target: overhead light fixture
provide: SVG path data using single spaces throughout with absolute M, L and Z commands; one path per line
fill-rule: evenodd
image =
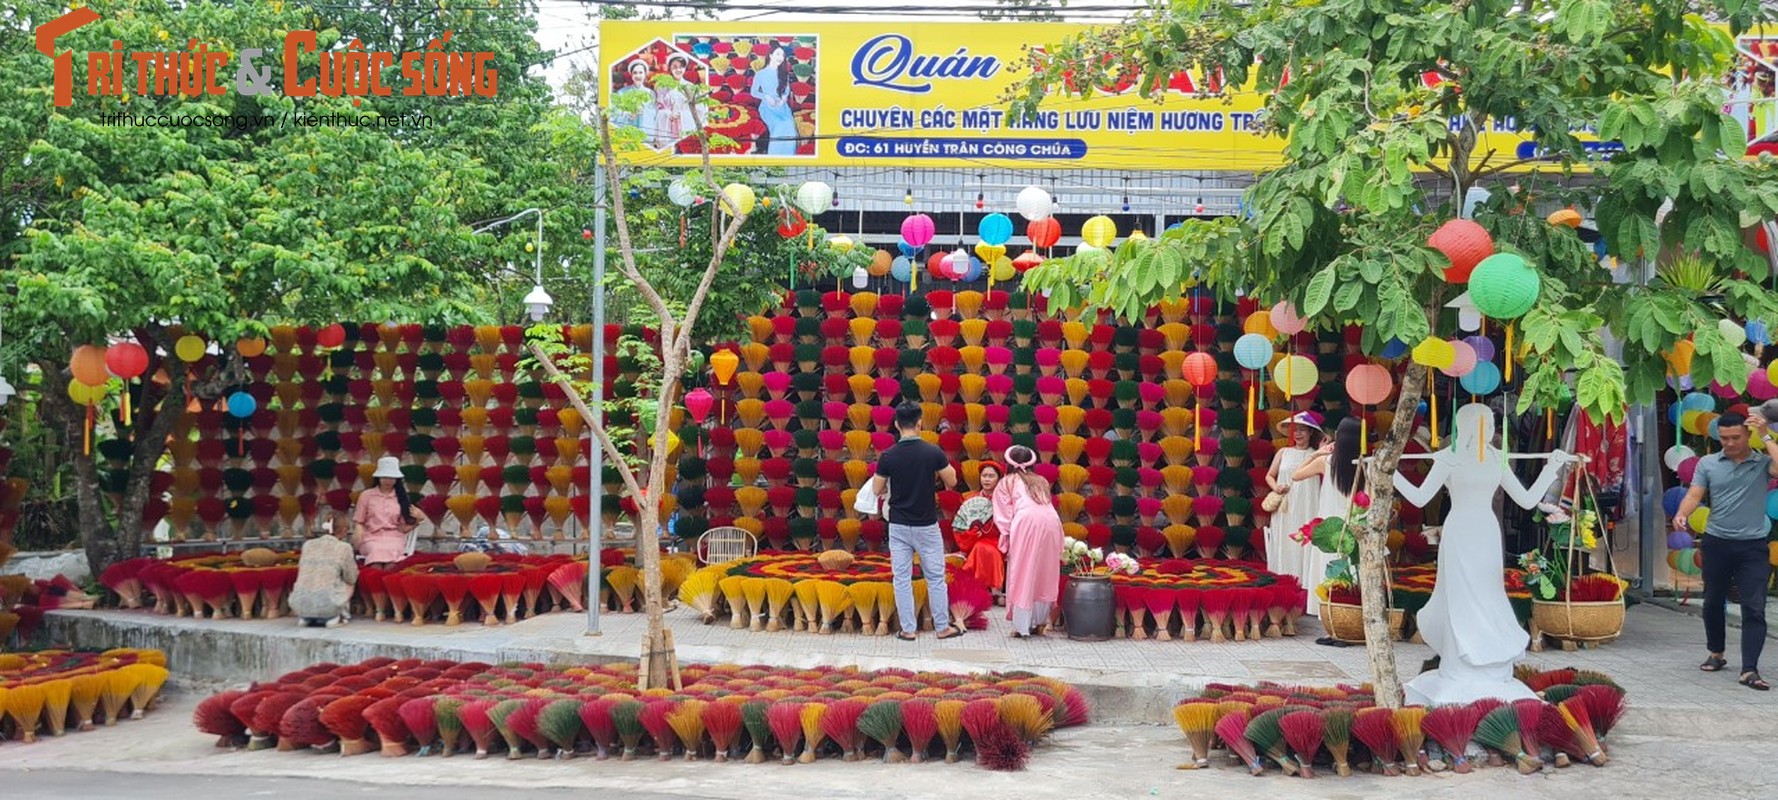
M 553 299 L 541 284 L 538 284 L 522 299 L 528 314 L 534 322 L 542 322 L 549 312 L 553 304 Z

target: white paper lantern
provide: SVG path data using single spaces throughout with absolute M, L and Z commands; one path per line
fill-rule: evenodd
M 1017 195 L 1016 206 L 1020 214 L 1029 221 L 1035 221 L 1047 218 L 1051 215 L 1053 207 L 1053 200 L 1049 193 L 1043 189 L 1035 186 L 1028 186 Z
M 858 267 L 853 271 L 852 278 L 852 283 L 855 288 L 859 289 L 863 289 L 867 287 L 869 283 L 870 277 L 868 270 L 863 267 Z
M 689 207 L 695 202 L 696 194 L 692 188 L 684 182 L 676 180 L 669 184 L 667 191 L 670 201 L 681 207 Z
M 795 203 L 802 211 L 811 216 L 815 216 L 830 210 L 834 195 L 834 190 L 829 184 L 819 181 L 810 181 L 802 184 L 798 189 L 795 195 Z
M 1479 311 L 1472 309 L 1459 309 L 1458 316 L 1458 326 L 1462 331 L 1469 332 L 1474 332 L 1480 329 L 1482 322 L 1482 316 Z
M 970 266 L 970 253 L 960 246 L 957 250 L 953 251 L 948 262 L 950 277 L 954 280 L 962 280 L 968 273 Z

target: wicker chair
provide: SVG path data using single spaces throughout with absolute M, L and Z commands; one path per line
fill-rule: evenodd
M 750 532 L 738 527 L 726 526 L 711 529 L 698 538 L 696 545 L 696 554 L 700 564 L 714 564 L 754 556 L 757 552 L 757 540 Z

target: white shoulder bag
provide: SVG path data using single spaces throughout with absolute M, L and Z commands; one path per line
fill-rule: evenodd
M 880 516 L 883 512 L 882 506 L 886 499 L 886 494 L 880 497 L 875 490 L 875 476 L 867 479 L 856 495 L 853 504 L 853 510 L 861 514 Z M 885 487 L 887 490 L 887 479 L 885 479 Z

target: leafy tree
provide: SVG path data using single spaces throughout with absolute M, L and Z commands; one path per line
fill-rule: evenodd
M 366 97 L 360 107 L 347 98 L 224 95 L 197 97 L 77 97 L 72 108 L 55 108 L 50 101 L 51 63 L 33 48 L 32 30 L 65 10 L 44 0 L 20 0 L 0 20 L 0 284 L 18 291 L 7 317 L 7 343 L 21 345 L 44 376 L 43 413 L 78 443 L 85 414 L 63 393 L 71 349 L 132 333 L 153 354 L 149 375 L 161 368 L 181 330 L 225 344 L 206 370 L 192 376 L 176 365 L 166 370 L 166 384 L 145 383 L 132 429 L 128 486 L 118 507 L 106 507 L 92 459 L 75 459 L 81 530 L 94 568 L 137 553 L 151 474 L 191 394 L 209 403 L 242 378 L 242 361 L 227 344 L 278 323 L 325 323 L 346 319 L 489 321 L 492 308 L 515 309 L 531 275 L 503 276 L 498 264 L 528 261 L 529 231 L 477 236 L 474 226 L 531 205 L 550 209 L 546 249 L 579 240 L 581 212 L 557 213 L 578 195 L 550 166 L 549 140 L 534 127 L 551 112 L 551 90 L 534 71 L 547 56 L 537 49 L 530 4 L 446 3 L 434 6 L 370 3 L 181 4 L 157 0 L 113 0 L 95 5 L 102 19 L 58 40 L 59 49 L 108 50 L 113 39 L 133 50 L 178 49 L 191 37 L 231 53 L 280 41 L 289 30 L 316 29 L 322 48 L 338 48 L 357 37 L 371 50 L 414 51 L 451 29 L 450 50 L 494 52 L 500 87 L 492 98 Z M 426 115 L 431 123 L 393 127 L 310 127 L 280 122 L 239 127 L 115 127 L 101 117 L 122 112 L 249 115 L 316 114 Z M 303 68 L 313 74 L 318 58 L 310 53 Z
M 1518 411 L 1556 407 L 1570 383 L 1578 406 L 1595 419 L 1622 418 L 1627 403 L 1649 403 L 1666 385 L 1668 355 L 1685 339 L 1696 351 L 1691 378 L 1743 387 L 1749 368 L 1715 324 L 1725 317 L 1778 323 L 1778 301 L 1755 282 L 1765 269 L 1742 244 L 1742 227 L 1778 213 L 1778 161 L 1745 159 L 1746 135 L 1723 111 L 1722 76 L 1732 60 L 1732 41 L 1705 14 L 1741 33 L 1757 20 L 1760 6 L 1747 1 L 1598 0 L 1422 2 L 1189 0 L 1140 14 L 1126 24 L 1058 42 L 1009 101 L 1014 113 L 1033 111 L 1058 86 L 1088 96 L 1133 73 L 1152 97 L 1180 70 L 1222 70 L 1228 88 L 1254 81 L 1265 94 L 1264 130 L 1286 140 L 1282 166 L 1261 175 L 1246 196 L 1255 217 L 1191 222 L 1145 242 L 1049 262 L 1025 276 L 1030 289 L 1050 289 L 1052 303 L 1108 309 L 1127 319 L 1199 282 L 1228 298 L 1236 290 L 1292 301 L 1317 330 L 1363 321 L 1368 352 L 1392 340 L 1413 344 L 1439 332 L 1442 305 L 1463 290 L 1442 277 L 1447 260 L 1424 243 L 1439 224 L 1457 217 L 1470 187 L 1489 187 L 1492 198 L 1474 213 L 1501 251 L 1523 254 L 1542 278 L 1538 304 L 1518 322 Z M 1427 387 L 1428 368 L 1407 368 L 1393 422 L 1366 470 L 1376 509 L 1358 530 L 1366 634 L 1380 703 L 1399 703 L 1400 685 L 1384 619 L 1383 549 L 1395 498 L 1391 481 Z M 1592 211 L 1611 255 L 1632 262 L 1687 256 L 1705 279 L 1614 284 L 1573 229 L 1544 223 L 1543 213 L 1571 204 Z M 1479 149 L 1476 132 L 1511 120 L 1538 148 L 1530 156 Z M 1586 125 L 1623 148 L 1596 161 L 1576 132 Z M 1601 327 L 1625 343 L 1621 360 L 1605 355 Z

